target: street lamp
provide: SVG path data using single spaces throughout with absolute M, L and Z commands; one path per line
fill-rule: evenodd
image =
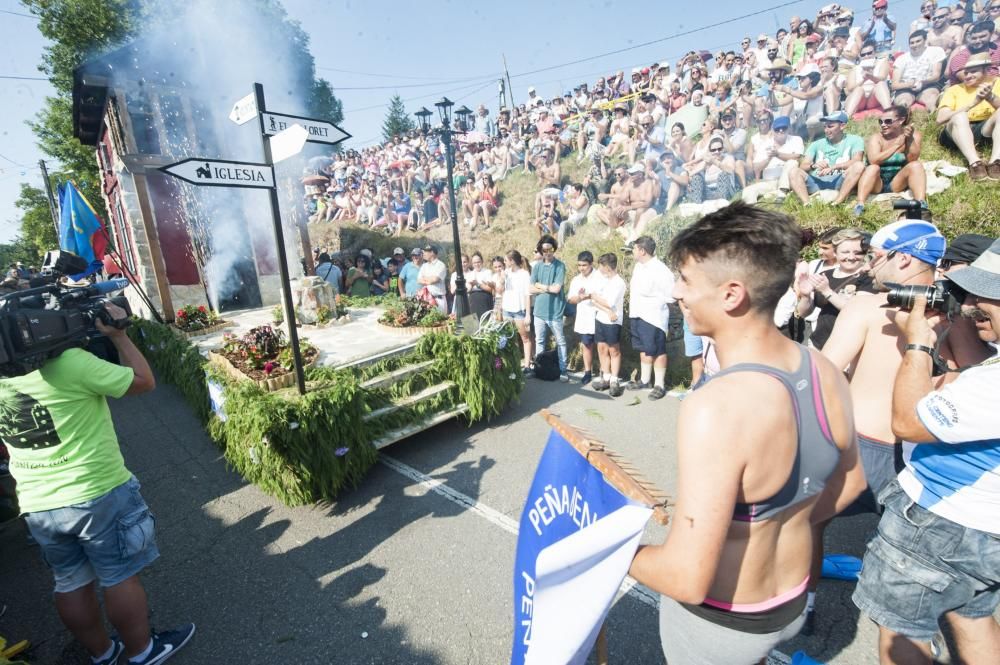
M 413 114 L 419 118 L 420 127 L 424 132 L 428 132 L 430 129 L 430 123 L 428 119 L 433 113 L 425 107 L 421 107 L 421 109 Z
M 469 119 L 474 114 L 472 110 L 463 105 L 463 106 L 456 110 L 455 115 L 457 116 L 458 130 L 467 131 L 470 129 Z
M 447 185 L 449 197 L 451 221 L 456 262 L 455 302 L 456 333 L 462 333 L 462 317 L 470 312 L 467 289 L 461 259 L 462 254 L 459 233 L 456 198 L 454 189 L 452 135 L 457 132 L 451 126 L 453 102 L 446 97 L 442 97 L 440 101 L 434 104 L 438 110 L 441 121 L 441 127 L 433 131 L 440 134 L 445 148 L 445 156 L 447 172 Z M 425 107 L 414 114 L 421 120 L 422 127 L 427 128 L 428 118 L 431 114 Z M 466 113 L 472 112 L 463 106 L 456 112 L 461 122 Z

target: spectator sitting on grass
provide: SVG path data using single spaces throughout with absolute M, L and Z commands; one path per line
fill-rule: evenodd
M 821 118 L 824 124 L 825 137 L 810 143 L 799 166 L 790 173 L 790 181 L 791 187 L 803 204 L 808 204 L 810 194 L 820 190 L 835 190 L 839 193 L 833 201 L 835 205 L 843 202 L 856 187 L 863 171 L 864 142 L 860 136 L 844 133 L 848 119 L 846 114 L 841 111 Z
M 584 186 L 580 183 L 574 183 L 570 185 L 570 194 L 567 201 L 570 211 L 569 217 L 560 225 L 557 238 L 560 244 L 564 244 L 566 235 L 576 233 L 576 227 L 586 222 L 590 204 L 590 202 L 584 190 Z
M 482 218 L 484 228 L 488 229 L 490 225 L 490 218 L 497 213 L 499 202 L 499 192 L 498 187 L 490 174 L 484 173 L 482 177 L 482 188 L 479 192 L 479 198 L 473 207 L 472 224 L 472 228 L 476 227 L 478 218 Z
M 979 53 L 969 58 L 962 70 L 964 82 L 949 87 L 941 96 L 937 112 L 937 123 L 944 126 L 940 136 L 941 145 L 960 151 L 969 165 L 969 178 L 974 181 L 982 180 L 988 177 L 1000 181 L 1000 125 L 997 121 L 997 110 L 1000 106 L 1000 80 L 987 73 L 991 65 L 989 54 Z M 992 143 L 989 164 L 984 164 L 977 151 L 977 146 L 987 141 Z
M 875 46 L 872 42 L 865 42 L 862 46 L 858 63 L 848 76 L 845 88 L 848 94 L 844 107 L 848 117 L 853 117 L 856 112 L 870 110 L 883 110 L 891 106 L 891 97 L 888 82 L 890 71 L 890 65 L 888 59 L 884 57 L 877 57 Z
M 790 175 L 797 166 L 805 150 L 803 138 L 789 133 L 790 119 L 784 116 L 772 119 L 770 113 L 766 110 L 761 112 L 758 118 L 758 131 L 751 139 L 748 156 L 756 181 L 744 190 L 744 200 L 755 202 L 757 196 L 768 191 L 779 190 L 782 199 L 790 189 Z
M 927 31 L 917 30 L 909 36 L 909 52 L 903 54 L 895 60 L 890 85 L 894 93 L 893 103 L 908 109 L 913 103 L 918 102 L 928 109 L 934 108 L 941 91 L 941 82 L 947 54 L 939 47 L 927 45 Z
M 879 117 L 880 131 L 869 137 L 866 146 L 866 157 L 869 165 L 865 168 L 858 185 L 857 196 L 858 200 L 853 212 L 855 216 L 861 216 L 868 196 L 873 193 L 900 193 L 910 188 L 914 199 L 926 207 L 926 173 L 922 163 L 919 159 L 922 145 L 922 134 L 911 124 L 907 107 L 893 105 Z
M 540 237 L 547 235 L 554 235 L 558 233 L 562 222 L 562 216 L 556 205 L 555 199 L 550 197 L 545 197 L 539 214 L 534 223 L 538 231 Z
M 955 49 L 950 58 L 947 69 L 950 83 L 955 84 L 961 82 L 963 73 L 969 59 L 977 55 L 984 55 L 988 58 L 990 65 L 988 74 L 995 77 L 998 73 L 998 65 L 1000 65 L 1000 45 L 992 41 L 995 24 L 993 20 L 985 20 L 977 23 L 970 27 L 965 37 L 965 44 Z

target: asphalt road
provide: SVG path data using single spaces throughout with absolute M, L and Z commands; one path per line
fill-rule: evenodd
M 333 504 L 288 509 L 230 471 L 175 390 L 162 383 L 153 394 L 120 400 L 112 408 L 128 466 L 142 482 L 144 495 L 156 516 L 161 559 L 142 575 L 150 597 L 153 625 L 164 628 L 189 620 L 197 623 L 197 635 L 171 664 L 231 663 L 489 665 L 507 662 L 512 634 L 512 578 L 516 525 L 548 428 L 537 412 L 547 406 L 569 422 L 586 428 L 628 458 L 668 494 L 675 488 L 674 424 L 679 404 L 674 398 L 632 405 L 633 393 L 616 400 L 579 386 L 530 380 L 521 399 L 494 422 L 471 427 L 452 421 L 392 446 L 360 487 Z M 0 528 L 0 602 L 8 606 L 0 622 L 0 634 L 11 640 L 28 639 L 36 644 L 31 663 L 86 663 L 90 661 L 60 625 L 51 602 L 49 576 L 19 521 Z M 780 647 L 788 655 L 802 648 L 819 661 L 839 665 L 876 663 L 876 630 L 850 603 L 851 584 L 831 581 L 820 588 L 818 634 Z M 611 664 L 662 664 L 655 609 L 632 593 L 617 600 L 607 621 Z M 862 516 L 837 520 L 828 532 L 830 550 L 860 555 L 875 518 Z M 662 532 L 651 528 L 645 538 L 662 539 Z

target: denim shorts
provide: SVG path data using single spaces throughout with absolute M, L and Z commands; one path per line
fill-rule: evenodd
M 503 312 L 505 319 L 519 320 L 523 320 L 526 318 L 526 314 L 525 310 L 520 310 L 516 312 L 505 310 Z
M 859 582 L 853 595 L 854 604 L 879 625 L 915 641 L 929 642 L 939 630 L 938 623 L 941 616 L 951 611 L 970 619 L 992 616 L 1000 602 L 1000 537 L 962 526 L 924 509 L 909 498 L 897 480 L 893 480 L 877 498 L 885 506 L 877 533 L 868 545 Z
M 97 579 L 102 587 L 113 586 L 135 575 L 159 557 L 155 539 L 154 518 L 140 493 L 140 483 L 134 478 L 96 499 L 67 507 L 25 514 L 25 520 L 32 535 L 39 545 L 44 561 L 52 571 L 55 579 L 55 593 L 66 593 L 82 587 Z
M 839 190 L 844 180 L 844 173 L 830 174 L 832 175 L 820 176 L 808 174 L 806 182 L 808 194 L 812 194 L 820 190 Z

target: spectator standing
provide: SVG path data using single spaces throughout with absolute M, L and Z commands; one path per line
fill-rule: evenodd
M 371 291 L 370 287 L 372 278 L 371 259 L 367 256 L 363 254 L 359 254 L 355 260 L 355 265 L 349 269 L 345 279 L 345 287 L 350 296 L 355 297 L 367 297 L 371 296 Z
M 380 261 L 374 261 L 372 267 L 372 275 L 370 285 L 370 292 L 372 296 L 379 296 L 383 295 L 388 291 L 390 278 L 388 273 Z
M 632 390 L 649 390 L 648 398 L 653 401 L 661 399 L 667 393 L 665 387 L 667 364 L 666 340 L 669 318 L 669 305 L 674 287 L 674 276 L 668 267 L 655 256 L 656 243 L 650 236 L 642 236 L 636 239 L 632 248 L 636 262 L 630 282 L 630 328 L 633 348 L 640 352 L 640 381 L 630 381 L 627 387 Z
M 324 252 L 319 255 L 315 271 L 315 275 L 321 278 L 333 287 L 335 294 L 339 294 L 342 289 L 342 280 L 343 276 L 341 270 L 333 263 L 329 254 Z
M 841 111 L 823 117 L 825 137 L 811 142 L 799 167 L 792 171 L 790 175 L 791 188 L 805 205 L 809 202 L 809 195 L 820 190 L 835 190 L 839 193 L 832 203 L 841 204 L 856 187 L 863 171 L 864 141 L 860 136 L 845 133 L 844 129 L 848 121 L 847 115 Z
M 873 193 L 893 193 L 898 194 L 910 188 L 914 199 L 926 209 L 926 174 L 923 163 L 919 160 L 922 144 L 922 135 L 909 121 L 909 113 L 906 107 L 894 105 L 879 118 L 880 131 L 869 138 L 866 145 L 866 157 L 869 165 L 865 169 L 858 184 L 857 203 L 854 209 L 855 216 L 861 216 L 868 196 Z
M 447 267 L 438 257 L 437 248 L 429 244 L 422 249 L 423 262 L 419 270 L 418 281 L 421 286 L 427 288 L 428 292 L 435 298 L 439 312 L 447 314 L 446 282 L 447 276 Z
M 455 315 L 456 307 L 457 269 L 451 272 L 449 283 L 448 292 L 451 302 L 451 312 Z M 470 258 L 467 254 L 463 254 L 460 258 L 464 277 L 465 277 L 467 288 L 467 295 L 471 290 L 471 274 L 472 267 Z M 470 310 L 471 308 L 471 294 L 470 296 Z M 465 315 L 470 312 L 464 312 Z
M 896 33 L 897 23 L 894 17 L 888 13 L 888 0 L 874 0 L 872 7 L 872 14 L 861 30 L 861 40 L 871 40 L 875 43 L 876 54 L 887 54 L 891 52 L 894 46 Z
M 502 305 L 503 315 L 505 319 L 514 321 L 521 339 L 523 352 L 522 363 L 522 370 L 524 374 L 529 374 L 533 366 L 534 346 L 529 327 L 532 315 L 531 300 L 531 275 L 525 267 L 525 261 L 520 253 L 516 250 L 510 250 L 506 255 L 504 260 L 506 269 L 503 277 L 502 290 Z
M 568 383 L 567 364 L 567 347 L 563 328 L 566 299 L 564 288 L 566 273 L 565 264 L 554 256 L 559 244 L 554 236 L 545 234 L 540 239 L 536 248 L 543 258 L 533 266 L 531 273 L 531 293 L 534 297 L 533 310 L 533 322 L 535 330 L 535 351 L 539 353 L 546 349 L 548 333 L 551 329 L 556 345 L 559 361 L 560 381 Z
M 620 342 L 622 326 L 624 319 L 624 299 L 626 288 L 625 282 L 617 272 L 617 256 L 612 253 L 605 253 L 599 259 L 599 270 L 602 277 L 598 291 L 591 296 L 597 310 L 595 320 L 595 340 L 597 344 L 601 374 L 592 386 L 599 391 L 608 390 L 611 397 L 619 397 L 625 392 L 620 380 L 621 353 Z
M 941 97 L 937 113 L 937 124 L 945 126 L 940 135 L 940 142 L 946 147 L 959 150 L 969 164 L 969 178 L 975 181 L 988 178 L 1000 181 L 1000 125 L 997 121 L 997 110 L 1000 106 L 1000 80 L 988 74 L 990 66 L 989 56 L 983 52 L 969 58 L 963 67 L 964 81 L 948 88 Z M 988 164 L 979 157 L 977 146 L 987 141 L 991 142 L 991 154 Z
M 592 252 L 584 251 L 578 254 L 577 263 L 578 274 L 571 281 L 566 302 L 575 306 L 574 331 L 580 338 L 581 355 L 584 369 L 581 385 L 587 385 L 591 380 L 593 372 L 593 355 L 595 344 L 595 318 L 597 313 L 592 297 L 600 288 L 603 279 L 600 273 L 594 269 L 594 258 Z
M 485 314 L 493 309 L 495 286 L 493 274 L 489 269 L 485 268 L 483 256 L 477 251 L 471 256 L 471 269 L 466 275 L 470 307 L 471 312 L 481 321 Z
M 908 317 L 894 318 L 906 347 L 892 389 L 892 430 L 903 442 L 904 468 L 881 495 L 886 506 L 875 538 L 869 542 L 861 577 L 853 596 L 854 603 L 880 626 L 879 652 L 881 663 L 932 663 L 931 641 L 939 630 L 939 621 L 946 615 L 953 630 L 959 658 L 966 663 L 991 663 L 1000 651 L 1000 630 L 993 616 L 1000 602 L 1000 489 L 1000 420 L 996 416 L 996 392 L 1000 382 L 1000 360 L 995 357 L 965 369 L 948 385 L 934 389 L 932 354 L 938 337 L 926 316 L 926 297 L 918 296 Z M 969 267 L 946 275 L 968 294 L 964 308 L 975 320 L 980 339 L 995 339 L 1000 330 L 1000 240 Z
M 422 263 L 422 251 L 418 248 L 413 248 L 410 255 L 410 261 L 401 268 L 399 278 L 399 294 L 401 298 L 412 298 L 416 296 L 421 286 L 419 280 L 419 275 Z

